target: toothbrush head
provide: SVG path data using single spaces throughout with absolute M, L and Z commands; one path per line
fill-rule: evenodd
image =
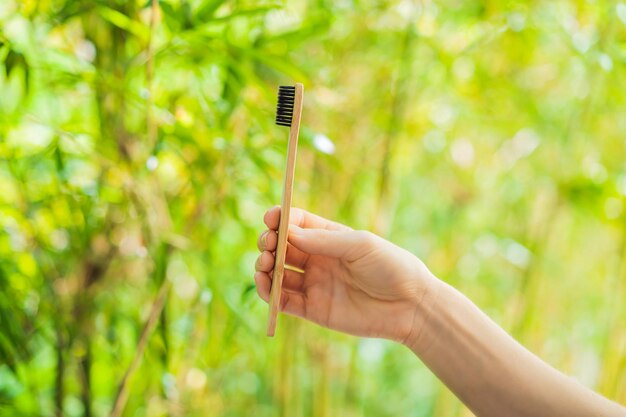
M 296 86 L 280 86 L 278 93 L 278 101 L 276 115 L 276 125 L 291 127 L 292 122 L 295 99 Z

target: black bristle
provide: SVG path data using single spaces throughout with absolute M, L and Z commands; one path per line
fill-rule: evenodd
M 278 101 L 276 115 L 276 124 L 278 125 L 290 127 L 292 122 L 293 113 L 295 98 L 295 86 L 279 86 L 278 97 Z

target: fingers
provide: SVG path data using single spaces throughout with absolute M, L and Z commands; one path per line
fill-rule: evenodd
M 351 231 L 352 229 L 344 225 L 330 221 L 301 209 L 293 208 L 290 215 L 290 223 L 299 227 L 306 229 L 317 229 L 331 231 Z M 264 220 L 269 229 L 261 234 L 258 239 L 257 245 L 260 251 L 266 251 L 273 252 L 276 250 L 278 238 L 276 231 L 278 229 L 280 218 L 280 206 L 274 206 L 265 213 Z M 305 269 L 310 253 L 295 245 L 288 243 L 286 258 L 286 262 L 299 268 Z
M 309 255 L 304 253 L 289 243 L 287 243 L 286 263 L 299 268 L 304 269 L 306 265 Z M 277 233 L 271 230 L 265 230 L 259 237 L 257 243 L 258 248 L 262 252 L 266 251 L 271 253 L 275 251 L 277 246 Z M 272 265 L 274 261 L 272 254 Z
M 280 213 L 280 206 L 274 206 L 265 212 L 264 218 L 264 222 L 270 230 L 277 230 L 279 225 Z
M 300 317 L 305 317 L 306 307 L 306 302 L 303 294 L 299 293 L 291 292 L 287 291 L 283 291 L 281 295 L 281 302 L 280 309 L 286 313 Z
M 289 270 L 285 270 L 283 276 L 282 289 L 294 292 L 303 292 L 305 288 L 305 279 L 303 274 L 293 271 Z M 271 283 L 272 279 L 273 271 L 268 272 L 256 271 L 254 277 L 256 283 L 257 279 L 266 280 Z M 259 294 L 261 297 L 262 295 L 260 292 Z M 271 284 L 267 287 L 270 288 Z M 258 288 L 258 281 L 257 286 Z M 269 289 L 268 292 L 269 295 Z
M 272 252 L 276 250 L 277 242 L 277 233 L 272 230 L 266 230 L 260 234 L 258 240 L 257 244 L 258 248 L 261 252 L 266 250 Z
M 376 244 L 375 240 L 376 238 L 374 234 L 364 231 L 342 231 L 318 229 L 306 229 L 291 225 L 289 229 L 289 241 L 294 247 L 307 254 L 328 256 L 336 258 L 342 258 L 348 261 L 353 261 L 367 254 Z
M 274 266 L 274 261 L 275 263 L 274 257 L 271 252 L 267 251 L 263 251 L 257 259 L 255 266 L 256 271 L 264 272 L 268 272 L 272 270 Z
M 265 302 L 269 302 L 269 298 L 271 286 L 271 281 L 267 273 L 257 271 L 254 275 L 254 278 L 257 292 L 260 298 L 264 300 Z
M 300 251 L 296 248 L 288 244 L 286 259 L 286 264 L 302 269 L 306 269 L 306 263 L 308 259 L 308 255 Z M 274 269 L 275 257 L 272 252 L 265 250 L 258 257 L 255 264 L 255 270 L 262 272 L 269 272 Z
M 290 265 L 302 269 L 306 269 L 306 266 L 309 259 L 310 255 L 303 252 L 288 242 L 287 245 L 286 258 L 285 262 Z
M 306 311 L 305 304 L 306 300 L 303 293 L 291 290 L 290 285 L 286 285 L 293 279 L 293 271 L 285 271 L 286 273 L 283 282 L 283 287 L 281 293 L 281 297 L 280 310 L 293 315 L 304 317 Z M 261 272 L 256 272 L 254 276 L 258 295 L 266 302 L 269 302 L 271 283 L 270 277 L 267 273 Z
M 316 228 L 330 230 L 353 230 L 345 225 L 324 218 L 299 208 L 292 208 L 290 212 L 290 224 L 294 224 L 302 228 Z M 270 230 L 278 230 L 280 216 L 280 206 L 274 206 L 267 211 L 264 216 L 264 222 Z

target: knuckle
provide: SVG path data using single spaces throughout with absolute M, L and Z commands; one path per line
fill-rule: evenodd
M 264 248 L 264 236 L 265 232 L 264 232 L 260 234 L 257 240 L 257 245 L 258 249 L 262 251 Z
M 268 230 L 265 242 L 266 250 L 273 250 L 275 247 L 277 243 L 277 232 Z
M 354 232 L 358 240 L 364 247 L 368 248 L 372 248 L 376 246 L 378 238 L 375 234 L 369 231 L 365 230 L 358 230 Z

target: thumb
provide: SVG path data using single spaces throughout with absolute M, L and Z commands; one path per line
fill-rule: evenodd
M 304 229 L 290 223 L 289 230 L 289 242 L 298 249 L 306 253 L 314 255 L 320 255 L 351 260 L 358 257 L 358 253 L 364 242 L 364 236 L 361 236 L 362 232 L 350 230 L 342 231 L 319 229 Z

